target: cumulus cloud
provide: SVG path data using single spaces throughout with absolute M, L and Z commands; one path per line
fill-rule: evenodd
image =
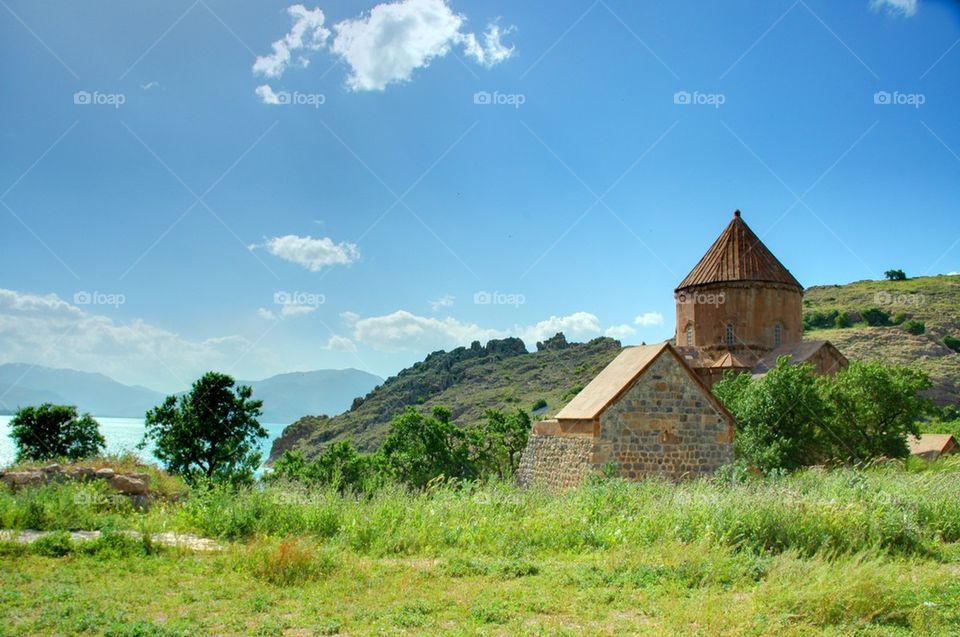
M 345 242 L 335 243 L 330 237 L 315 239 L 310 236 L 286 235 L 269 239 L 263 244 L 249 246 L 251 250 L 262 247 L 275 256 L 299 265 L 311 271 L 316 272 L 327 266 L 353 264 L 359 257 L 359 250 L 355 244 Z
M 434 312 L 438 311 L 439 309 L 446 308 L 453 306 L 455 299 L 452 295 L 445 295 L 435 300 L 428 301 L 429 304 Z
M 323 349 L 327 350 L 353 352 L 357 351 L 356 346 L 352 340 L 346 337 L 338 335 L 332 335 Z
M 910 17 L 916 14 L 920 0 L 871 0 L 871 6 L 876 10 L 886 9 L 890 13 Z
M 481 37 L 463 30 L 467 18 L 451 9 L 447 0 L 398 0 L 376 5 L 368 12 L 358 17 L 344 20 L 334 25 L 335 36 L 329 47 L 330 52 L 339 57 L 350 69 L 346 86 L 355 91 L 384 90 L 389 84 L 408 81 L 415 71 L 459 48 L 466 57 L 487 68 L 513 57 L 516 48 L 504 44 L 503 37 L 515 31 L 513 27 L 502 28 L 495 22 L 488 25 Z M 253 67 L 254 73 L 278 79 L 290 65 L 293 52 L 302 51 L 297 61 L 304 67 L 307 61 L 306 54 L 324 47 L 330 31 L 323 27 L 324 17 L 319 9 L 308 11 L 300 4 L 287 9 L 295 20 L 294 28 L 284 38 L 273 43 L 274 52 L 268 56 L 258 57 Z M 264 85 L 257 88 L 257 93 L 266 104 L 277 97 L 270 86 Z
M 311 313 L 317 310 L 317 306 L 297 304 L 284 304 L 281 309 L 281 315 L 284 317 L 299 316 Z
M 319 8 L 309 10 L 300 4 L 289 6 L 286 13 L 293 19 L 293 25 L 286 35 L 272 44 L 272 54 L 257 57 L 253 66 L 253 73 L 271 78 L 279 78 L 293 60 L 293 55 L 298 52 L 316 51 L 324 46 L 330 33 L 324 26 L 325 16 Z M 308 65 L 309 61 L 305 54 L 299 54 L 296 60 L 297 64 L 304 67 Z
M 257 315 L 261 318 L 267 320 L 277 320 L 277 316 L 271 311 L 265 308 L 260 307 L 257 311 Z
M 52 294 L 40 295 L 0 289 L 0 360 L 100 372 L 124 383 L 150 386 L 165 391 L 179 390 L 211 368 L 242 376 L 260 376 L 267 367 L 277 372 L 277 362 L 268 351 L 255 347 L 244 337 L 233 335 L 201 340 L 192 340 L 140 320 L 119 322 L 108 316 L 95 313 L 86 306 L 82 309 Z M 233 369 L 241 360 L 243 369 Z
M 635 329 L 629 325 L 625 324 L 610 326 L 605 330 L 604 335 L 616 339 L 621 339 L 632 335 L 636 333 Z
M 663 315 L 657 312 L 648 312 L 635 317 L 634 324 L 644 327 L 658 326 L 663 325 L 664 321 Z
M 379 350 L 389 352 L 408 350 L 424 352 L 466 345 L 475 340 L 482 341 L 513 336 L 519 337 L 528 345 L 544 340 L 562 331 L 570 340 L 584 340 L 600 335 L 602 331 L 598 318 L 589 312 L 579 312 L 566 316 L 554 316 L 532 325 L 516 325 L 508 329 L 490 328 L 448 317 L 442 318 L 418 316 L 402 309 L 387 315 L 361 318 L 352 313 L 345 321 L 352 328 L 354 340 Z

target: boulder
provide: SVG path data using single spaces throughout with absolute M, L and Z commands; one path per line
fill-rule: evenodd
M 93 469 L 84 467 L 86 468 L 77 468 L 67 472 L 67 476 L 72 480 L 83 482 L 94 479 L 95 473 Z
M 14 488 L 31 485 L 46 483 L 47 476 L 43 471 L 15 471 L 5 473 L 0 480 Z
M 108 481 L 110 487 L 123 494 L 128 495 L 147 495 L 149 492 L 149 486 L 148 482 L 128 475 L 120 474 L 114 474 Z
M 50 474 L 51 473 L 58 473 L 62 472 L 62 465 L 54 463 L 43 467 L 43 472 Z
M 109 479 L 114 477 L 115 473 L 113 469 L 109 468 L 102 468 L 95 471 L 94 477 L 102 479 Z

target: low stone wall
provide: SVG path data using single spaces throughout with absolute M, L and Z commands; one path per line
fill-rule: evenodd
M 516 481 L 521 487 L 540 486 L 550 488 L 563 488 L 576 486 L 592 471 L 591 458 L 594 442 L 592 437 L 567 435 L 543 435 L 532 432 L 522 455 L 516 475 Z
M 91 468 L 65 468 L 58 464 L 51 464 L 41 469 L 6 472 L 0 472 L 0 483 L 5 483 L 15 490 L 20 488 L 40 485 L 52 482 L 65 481 L 85 482 L 99 480 L 106 482 L 111 488 L 123 495 L 136 496 L 145 496 L 150 495 L 150 475 L 146 473 L 132 473 L 128 474 L 118 473 L 110 468 L 95 469 Z

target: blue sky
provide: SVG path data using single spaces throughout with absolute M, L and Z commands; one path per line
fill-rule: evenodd
M 0 5 L 0 135 L 4 151 L 0 156 L 0 360 L 77 368 L 166 391 L 181 389 L 210 367 L 251 379 L 285 371 L 355 366 L 387 377 L 433 350 L 513 333 L 533 344 L 561 328 L 575 341 L 611 333 L 627 343 L 660 341 L 673 333 L 673 289 L 726 224 L 735 208 L 805 286 L 879 277 L 892 266 L 916 275 L 960 271 L 960 87 L 960 7 L 952 2 L 893 0 L 638 3 L 613 0 L 539 3 L 409 0 L 386 4 L 340 0 L 306 5 L 218 0 L 86 3 L 3 0 Z

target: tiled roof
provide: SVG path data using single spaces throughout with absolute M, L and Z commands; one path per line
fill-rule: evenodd
M 790 356 L 790 364 L 799 364 L 809 360 L 823 348 L 829 348 L 836 357 L 846 365 L 846 358 L 829 341 L 819 340 L 804 340 L 799 342 L 783 345 L 766 354 L 753 368 L 752 375 L 763 375 L 775 367 L 780 356 Z
M 956 452 L 957 448 L 957 443 L 951 434 L 923 434 L 918 437 L 909 437 L 908 442 L 911 455 L 923 456 L 931 458 L 935 458 L 944 453 Z
M 802 290 L 802 286 L 744 222 L 737 209 L 732 220 L 703 257 L 678 286 L 678 290 L 689 287 L 719 282 L 746 281 L 772 282 L 795 286 Z
M 688 374 L 693 381 L 700 386 L 706 398 L 732 422 L 732 416 L 712 394 L 674 348 L 667 342 L 655 345 L 645 345 L 626 348 L 565 406 L 555 417 L 558 421 L 571 420 L 591 420 L 600 416 L 607 408 L 611 404 L 639 378 L 643 375 L 653 362 L 665 353 L 673 358 Z

